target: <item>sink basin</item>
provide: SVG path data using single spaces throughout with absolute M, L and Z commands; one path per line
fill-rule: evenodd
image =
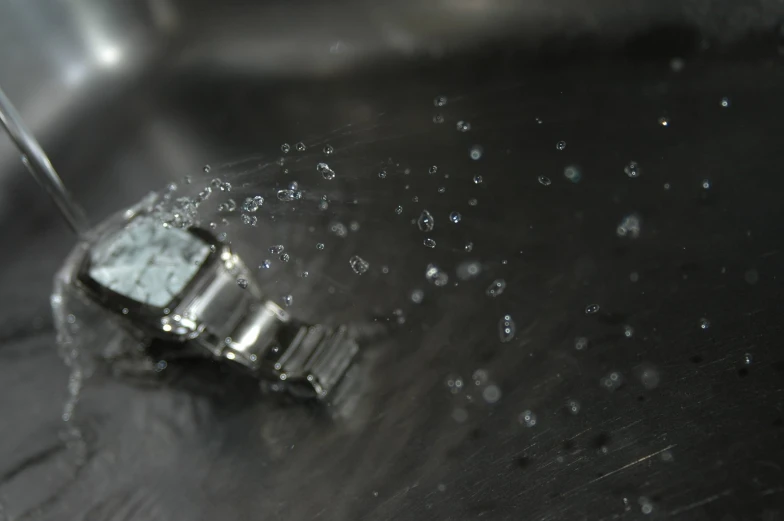
M 327 407 L 281 403 L 258 392 L 256 383 L 211 364 L 172 362 L 161 373 L 134 378 L 102 363 L 83 384 L 73 416 L 63 421 L 70 372 L 58 355 L 49 301 L 53 276 L 76 241 L 42 191 L 28 178 L 10 141 L 0 138 L 0 225 L 8 250 L 2 261 L 0 378 L 8 387 L 0 401 L 5 426 L 0 437 L 0 519 L 614 519 L 625 515 L 683 519 L 777 518 L 783 514 L 780 313 L 781 303 L 781 200 L 782 72 L 776 26 L 784 10 L 775 2 L 529 2 L 460 0 L 426 3 L 405 0 L 385 7 L 362 3 L 274 2 L 256 6 L 170 1 L 115 5 L 85 1 L 48 7 L 19 2 L 0 7 L 0 84 L 48 151 L 52 162 L 94 224 L 171 183 L 186 196 L 221 178 L 232 190 L 215 193 L 200 213 L 255 267 L 263 290 L 303 321 L 383 325 L 384 333 L 366 342 L 340 400 Z M 266 198 L 253 227 L 218 205 L 259 195 Z M 294 181 L 303 198 L 285 202 L 276 196 Z M 416 224 L 425 209 L 436 222 L 429 233 Z M 361 276 L 350 268 L 356 254 L 371 265 Z M 272 245 L 285 245 L 288 263 L 269 253 Z M 336 178 L 325 179 L 316 168 L 327 162 Z

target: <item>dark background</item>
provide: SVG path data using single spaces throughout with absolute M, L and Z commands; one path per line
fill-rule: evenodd
M 45 196 L 23 170 L 9 142 L 0 140 L 2 238 L 0 344 L 0 519 L 460 519 L 781 519 L 784 515 L 784 356 L 781 345 L 783 59 L 780 55 L 780 5 L 773 2 L 463 2 L 378 5 L 343 2 L 211 6 L 207 3 L 8 3 L 1 8 L 0 84 L 48 149 L 52 162 L 94 222 L 175 180 L 191 175 L 194 190 L 218 175 L 233 182 L 233 192 L 214 197 L 201 217 L 219 222 L 250 266 L 264 261 L 272 244 L 285 244 L 293 259 L 258 273 L 271 299 L 294 295 L 293 315 L 311 321 L 383 323 L 388 331 L 367 343 L 339 401 L 328 407 L 284 404 L 256 393 L 254 384 L 212 365 L 173 363 L 160 375 L 131 380 L 102 365 L 85 385 L 74 418 L 61 421 L 69 372 L 58 356 L 49 306 L 52 277 L 75 241 Z M 255 228 L 242 225 L 239 214 L 217 215 L 217 203 L 259 194 L 267 199 Z M 298 203 L 279 203 L 274 192 L 296 179 L 306 196 Z M 639 238 L 618 237 L 615 227 L 630 213 L 641 218 Z M 436 288 L 423 275 L 431 262 L 449 273 L 450 285 Z M 518 332 L 510 344 L 498 339 L 498 320 L 511 314 Z M 437 220 L 429 236 L 410 223 L 426 208 Z M 483 268 L 475 280 L 459 280 L 455 269 L 468 260 Z M 348 257 L 359 254 L 372 265 L 361 278 L 349 270 Z M 309 146 L 277 165 L 282 142 Z M 338 177 L 326 182 L 314 170 L 318 161 L 328 161 Z M 484 291 L 498 277 L 508 284 L 502 296 L 490 299 Z M 360 224 L 343 239 L 330 231 L 333 223 Z M 583 177 L 575 184 L 562 175 L 566 165 L 577 165 Z M 467 389 L 454 395 L 446 383 L 459 376 Z M 642 171 L 634 180 L 623 173 L 632 159 Z M 519 417 L 527 409 L 537 416 L 531 428 Z M 418 306 L 408 297 L 415 288 L 425 292 Z M 478 162 L 468 156 L 474 144 L 484 149 Z M 460 119 L 472 123 L 466 134 L 454 129 Z M 619 375 L 620 386 L 605 386 L 611 373 Z M 463 214 L 460 224 L 447 222 L 451 211 Z M 576 350 L 577 337 L 587 337 L 588 348 Z M 443 108 L 432 104 L 438 94 L 449 99 Z M 433 250 L 422 245 L 426 235 L 438 242 Z M 336 149 L 327 159 L 321 150 L 327 142 Z M 75 426 L 81 442 L 63 435 Z M 501 397 L 488 404 L 490 385 Z M 317 208 L 323 194 L 330 208 Z

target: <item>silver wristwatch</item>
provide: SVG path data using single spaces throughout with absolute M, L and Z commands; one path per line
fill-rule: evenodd
M 300 397 L 326 398 L 346 372 L 358 350 L 357 344 L 350 336 L 346 326 L 331 327 L 301 323 L 272 301 L 265 299 L 251 272 L 227 244 L 220 243 L 209 231 L 198 228 L 183 229 L 166 227 L 154 211 L 156 197 L 152 195 L 140 203 L 108 219 L 91 232 L 73 251 L 65 265 L 73 267 L 68 282 L 78 287 L 85 296 L 111 312 L 114 318 L 141 338 L 165 341 L 181 354 L 206 355 L 232 363 L 280 389 Z

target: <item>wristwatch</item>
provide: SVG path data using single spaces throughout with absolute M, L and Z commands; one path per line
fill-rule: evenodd
M 152 194 L 138 204 L 111 217 L 94 229 L 74 248 L 65 264 L 66 273 L 58 275 L 92 302 L 109 311 L 112 318 L 138 338 L 161 341 L 178 355 L 209 356 L 232 364 L 256 376 L 276 390 L 283 390 L 298 397 L 326 399 L 344 375 L 358 351 L 358 346 L 346 326 L 333 327 L 306 324 L 295 319 L 275 303 L 265 298 L 250 271 L 229 245 L 221 242 L 209 231 L 196 227 L 185 229 L 166 225 L 156 211 L 157 194 Z

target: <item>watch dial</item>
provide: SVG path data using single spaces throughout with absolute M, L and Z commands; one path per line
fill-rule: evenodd
M 150 217 L 139 217 L 131 222 L 123 229 L 103 240 L 92 249 L 89 276 L 99 283 L 115 292 L 144 304 L 156 307 L 165 307 L 180 293 L 197 272 L 210 253 L 210 246 L 192 234 L 180 229 L 164 228 L 160 222 Z

